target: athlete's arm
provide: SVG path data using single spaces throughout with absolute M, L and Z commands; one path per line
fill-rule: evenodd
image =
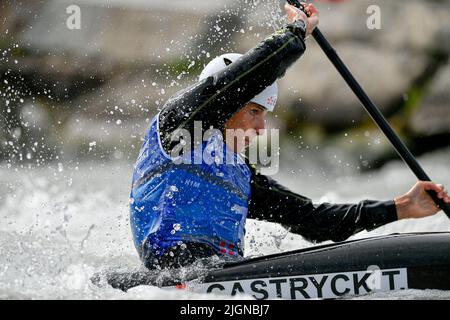
M 242 57 L 222 71 L 197 83 L 169 99 L 161 112 L 159 119 L 159 126 L 162 142 L 166 151 L 171 149 L 170 136 L 177 129 L 186 129 L 192 132 L 194 121 L 202 121 L 202 126 L 205 131 L 211 127 L 221 130 L 228 119 L 254 97 L 278 79 L 284 75 L 289 66 L 302 56 L 306 49 L 304 41 L 305 31 L 305 22 L 301 20 L 296 20 L 283 29 L 272 35 Z
M 399 220 L 406 219 L 413 219 L 431 216 L 437 213 L 441 210 L 434 202 L 427 192 L 428 191 L 432 191 L 436 193 L 438 198 L 443 200 L 445 203 L 450 204 L 450 197 L 443 185 L 438 184 L 426 181 L 419 181 L 405 194 L 394 199 L 396 206 Z
M 294 193 L 279 184 L 270 178 L 256 173 L 252 167 L 252 195 L 249 204 L 248 218 L 268 221 L 282 224 L 292 232 L 301 235 L 306 239 L 313 242 L 321 242 L 329 240 L 342 242 L 354 234 L 364 230 L 372 230 L 391 222 L 397 221 L 397 211 L 394 201 L 374 201 L 368 200 L 355 204 L 333 204 L 325 203 L 315 206 L 310 199 Z

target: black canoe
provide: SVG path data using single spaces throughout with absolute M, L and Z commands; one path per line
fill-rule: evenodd
M 313 247 L 296 251 L 261 257 L 226 264 L 215 270 L 183 272 L 183 277 L 176 273 L 140 271 L 134 272 L 109 272 L 94 277 L 93 281 L 99 284 L 103 278 L 112 287 L 124 290 L 140 285 L 156 285 L 170 289 L 184 289 L 199 293 L 210 293 L 228 295 L 246 294 L 258 299 L 271 299 L 275 298 L 290 299 L 334 298 L 350 295 L 362 295 L 375 291 L 392 291 L 410 289 L 431 289 L 450 290 L 450 233 L 417 233 L 413 234 L 396 234 Z

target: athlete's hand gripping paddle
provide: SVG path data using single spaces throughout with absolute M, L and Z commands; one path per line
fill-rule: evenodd
M 333 48 L 318 28 L 315 28 L 312 35 L 332 63 L 358 98 L 366 110 L 385 135 L 400 156 L 413 172 L 420 181 L 432 181 L 429 177 L 407 147 L 401 140 L 392 128 L 379 109 L 368 96 L 364 90 L 359 84 Z M 450 219 L 450 205 L 446 204 L 442 199 L 439 199 L 434 191 L 427 191 L 430 195 L 438 207 L 444 211 Z M 288 3 L 302 10 L 308 15 L 303 5 L 297 0 L 287 0 Z

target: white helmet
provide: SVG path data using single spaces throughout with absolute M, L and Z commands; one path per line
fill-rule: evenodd
M 200 75 L 200 81 L 226 68 L 230 64 L 234 62 L 244 55 L 236 53 L 228 53 L 215 58 L 205 67 Z M 258 104 L 265 108 L 268 111 L 272 112 L 276 105 L 278 97 L 278 87 L 276 81 L 274 83 L 252 99 L 249 101 Z

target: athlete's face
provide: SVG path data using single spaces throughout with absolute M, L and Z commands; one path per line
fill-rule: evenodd
M 240 153 L 244 148 L 248 146 L 257 135 L 260 135 L 265 128 L 265 119 L 267 112 L 263 107 L 255 103 L 250 102 L 246 105 L 230 119 L 228 121 L 225 125 L 225 134 L 227 146 L 235 152 Z

